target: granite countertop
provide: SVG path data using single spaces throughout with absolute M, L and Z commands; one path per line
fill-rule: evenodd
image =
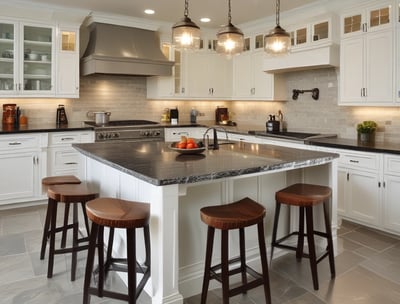
M 400 154 L 400 143 L 391 142 L 387 141 L 378 141 L 371 143 L 364 143 L 359 141 L 355 139 L 337 138 L 322 138 L 320 139 L 315 139 L 309 140 L 305 143 L 312 145 L 327 147 L 331 148 L 346 149 L 359 151 L 370 152 L 383 153 Z
M 241 144 L 221 145 L 219 150 L 207 150 L 197 155 L 181 155 L 169 149 L 168 143 L 160 142 L 119 142 L 115 143 L 72 144 L 75 148 L 83 154 L 100 162 L 150 183 L 156 185 L 184 184 L 261 172 L 298 168 L 326 163 L 339 156 L 337 154 L 289 148 L 271 145 Z
M 82 122 L 71 122 L 66 125 L 58 125 L 55 123 L 47 123 L 33 124 L 29 124 L 25 126 L 20 126 L 17 128 L 14 127 L 14 125 L 10 125 L 4 124 L 0 125 L 0 134 L 13 134 L 17 133 L 50 132 L 55 132 L 72 131 L 89 130 L 93 130 L 93 127 L 86 125 Z

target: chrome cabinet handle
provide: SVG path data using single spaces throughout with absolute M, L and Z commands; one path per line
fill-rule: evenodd
M 356 160 L 352 160 L 351 158 L 350 162 L 353 163 L 358 163 L 360 162 Z
M 61 138 L 62 141 L 68 141 L 73 140 L 75 139 L 71 137 L 67 137 L 65 138 Z
M 19 142 L 11 142 L 7 144 L 11 146 L 21 145 L 23 143 Z

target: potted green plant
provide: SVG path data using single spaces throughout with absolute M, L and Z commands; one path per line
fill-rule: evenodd
M 376 130 L 378 126 L 376 122 L 372 121 L 362 121 L 364 122 L 358 124 L 357 127 L 358 136 L 360 141 L 365 142 L 370 142 L 374 140 L 375 130 Z

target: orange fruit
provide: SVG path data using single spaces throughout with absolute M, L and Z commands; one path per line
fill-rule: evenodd
M 192 142 L 188 142 L 190 143 L 187 143 L 186 148 L 189 149 L 193 149 L 194 148 L 194 144 Z

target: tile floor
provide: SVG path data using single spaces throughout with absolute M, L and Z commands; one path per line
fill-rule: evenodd
M 352 303 L 363 304 L 400 304 L 400 239 L 348 222 L 344 222 L 338 233 L 338 254 L 335 259 L 337 276 L 335 280 L 330 280 L 328 260 L 324 260 L 318 266 L 320 291 L 313 291 L 308 261 L 297 263 L 292 253 L 274 259 L 270 272 L 273 304 L 348 304 Z M 80 253 L 76 281 L 70 282 L 70 256 L 56 256 L 53 279 L 47 279 L 47 257 L 43 262 L 39 258 L 40 243 L 45 212 L 45 206 L 0 211 L 0 304 L 58 304 L 81 303 L 85 258 L 84 254 Z M 265 302 L 262 287 L 249 291 L 247 295 L 241 295 L 231 298 L 230 304 L 260 304 Z M 219 289 L 208 292 L 208 304 L 221 303 L 221 293 Z M 125 303 L 120 301 L 92 297 L 91 303 L 96 304 Z M 118 277 L 114 275 L 110 281 L 113 287 L 119 289 L 123 287 Z M 201 301 L 198 295 L 184 300 L 184 304 L 196 304 Z M 152 303 L 144 292 L 139 299 L 139 304 Z

